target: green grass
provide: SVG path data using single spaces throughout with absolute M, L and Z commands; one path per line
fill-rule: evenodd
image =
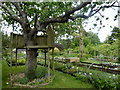
M 91 84 L 83 82 L 79 80 L 76 80 L 76 78 L 71 76 L 72 75 L 65 74 L 61 72 L 56 71 L 55 75 L 56 74 L 55 80 L 50 84 L 45 86 L 40 87 L 43 88 L 94 88 Z
M 9 79 L 10 69 L 7 64 L 5 60 L 3 61 L 2 62 L 2 85 L 3 89 L 5 86 L 6 88 L 10 86 L 5 84 L 8 82 L 9 82 L 9 81 L 8 77 Z
M 79 80 L 76 80 L 76 78 L 71 76 L 71 75 L 66 74 L 56 71 L 55 74 L 56 76 L 52 83 L 49 83 L 51 84 L 44 86 L 39 87 L 42 88 L 94 88 L 94 86 L 88 83 L 83 82 Z M 10 86 L 10 84 L 7 85 L 6 83 L 10 81 L 9 80 L 8 78 L 10 73 L 10 69 L 7 64 L 6 61 L 3 61 L 2 64 L 2 72 L 3 70 L 2 75 L 2 81 L 3 79 L 2 84 L 3 86 L 1 87 L 5 88 L 9 88 Z M 24 66 L 20 66 L 16 67 L 13 67 L 12 73 L 13 72 L 14 73 L 23 72 L 24 70 Z M 42 66 L 38 66 L 38 70 L 40 67 Z
M 102 61 L 92 60 L 83 60 L 83 62 L 93 63 L 98 64 L 103 63 L 101 62 L 105 62 L 106 61 Z
M 94 60 L 90 60 L 86 59 L 88 60 L 83 60 L 83 62 L 93 63 L 97 64 L 104 63 L 115 63 L 115 61 L 109 62 L 111 61 L 104 61 Z

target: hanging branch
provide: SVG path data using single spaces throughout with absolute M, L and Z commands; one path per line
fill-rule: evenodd
M 91 6 L 90 11 L 88 14 L 89 15 L 79 14 L 74 15 L 76 16 L 71 16 L 71 14 L 75 13 L 75 12 L 80 10 L 85 7 L 89 4 L 91 4 L 92 0 L 88 1 L 90 2 L 84 2 L 79 5 L 78 6 L 73 8 L 65 13 L 65 15 L 54 18 L 49 19 L 44 21 L 45 22 L 39 22 L 40 26 L 42 24 L 46 27 L 48 24 L 53 23 L 63 23 L 68 22 L 69 18 L 70 20 L 74 20 L 78 18 L 88 18 L 93 16 L 97 13 L 102 9 L 105 8 L 116 7 L 120 7 L 120 6 L 113 5 L 117 2 L 114 2 L 110 5 L 105 6 L 107 5 L 99 7 L 98 9 L 94 9 L 96 5 Z
M 10 16 L 10 18 L 11 18 L 16 21 L 20 23 L 21 25 L 22 21 L 19 17 L 16 17 L 19 15 L 13 14 L 13 11 L 9 9 L 5 4 L 4 6 L 1 2 L 0 5 L 0 6 L 7 11 Z

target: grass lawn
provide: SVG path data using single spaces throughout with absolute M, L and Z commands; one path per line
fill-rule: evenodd
M 83 82 L 79 80 L 76 80 L 76 78 L 71 76 L 72 75 L 65 74 L 61 72 L 56 71 L 55 75 L 56 74 L 55 80 L 50 84 L 45 86 L 42 86 L 42 88 L 94 88 L 91 84 Z
M 8 79 L 9 75 L 10 69 L 7 64 L 5 60 L 3 61 L 2 62 L 2 88 L 8 88 L 10 86 L 5 84 L 10 80 Z
M 56 76 L 52 83 L 49 83 L 51 84 L 44 86 L 39 87 L 42 88 L 94 88 L 94 86 L 88 83 L 83 82 L 79 80 L 76 80 L 76 78 L 71 76 L 71 75 L 66 74 L 56 71 L 55 74 Z M 10 69 L 7 64 L 6 61 L 3 61 L 2 64 L 2 72 L 3 70 L 2 75 L 2 81 L 3 79 L 2 84 L 3 86 L 1 87 L 6 88 L 10 87 L 9 83 L 8 85 L 5 83 L 9 82 L 8 76 L 9 78 Z M 16 68 L 15 66 L 12 71 L 13 73 L 22 72 L 24 71 L 24 66 L 20 66 Z M 40 67 L 42 66 L 38 66 L 38 70 Z
M 93 59 L 95 60 L 91 60 L 85 59 L 87 60 L 83 60 L 83 62 L 93 63 L 97 64 L 106 63 L 115 63 L 115 61 L 109 62 L 111 61 L 103 61 L 97 60 Z

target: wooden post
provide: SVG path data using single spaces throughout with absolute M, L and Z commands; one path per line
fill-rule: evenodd
M 49 51 L 50 49 L 48 47 L 48 82 L 50 82 L 50 56 Z
M 26 62 L 27 60 L 27 47 L 26 49 Z
M 16 49 L 16 70 L 17 68 L 17 47 Z
M 13 34 L 11 37 L 11 41 L 10 45 L 11 43 L 10 48 L 11 57 L 10 66 L 10 84 L 13 88 L 13 82 L 12 71 L 13 71 L 12 68 L 12 48 L 13 50 L 12 46 L 13 38 Z
M 54 48 L 52 48 L 52 66 L 53 78 L 54 78 L 55 71 L 54 70 Z
M 46 66 L 46 49 L 44 50 L 45 56 L 45 68 Z

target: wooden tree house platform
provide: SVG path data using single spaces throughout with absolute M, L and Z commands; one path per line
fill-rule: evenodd
M 45 51 L 44 50 L 45 56 L 45 66 L 46 64 L 46 52 L 47 54 L 46 49 L 48 51 L 51 49 L 52 49 L 52 60 L 50 60 L 49 56 L 50 56 L 49 52 L 48 53 L 48 62 L 49 60 L 48 69 L 48 76 L 50 80 L 50 68 L 51 66 L 49 65 L 52 65 L 53 76 L 54 74 L 54 46 L 55 48 L 54 42 L 55 34 L 53 30 L 52 31 L 51 27 L 49 27 L 46 29 L 46 33 L 41 34 L 43 35 L 38 35 L 35 37 L 33 37 L 33 40 L 35 44 L 36 45 L 30 46 L 25 45 L 25 41 L 23 35 L 12 33 L 11 33 L 10 37 L 11 41 L 10 45 L 11 51 L 11 65 L 12 63 L 12 51 L 15 47 L 16 49 L 16 63 L 17 61 L 17 49 L 27 49 L 25 50 L 33 48 L 31 49 L 44 49 Z M 17 66 L 17 63 L 16 64 Z M 12 65 L 11 66 L 12 68 Z

